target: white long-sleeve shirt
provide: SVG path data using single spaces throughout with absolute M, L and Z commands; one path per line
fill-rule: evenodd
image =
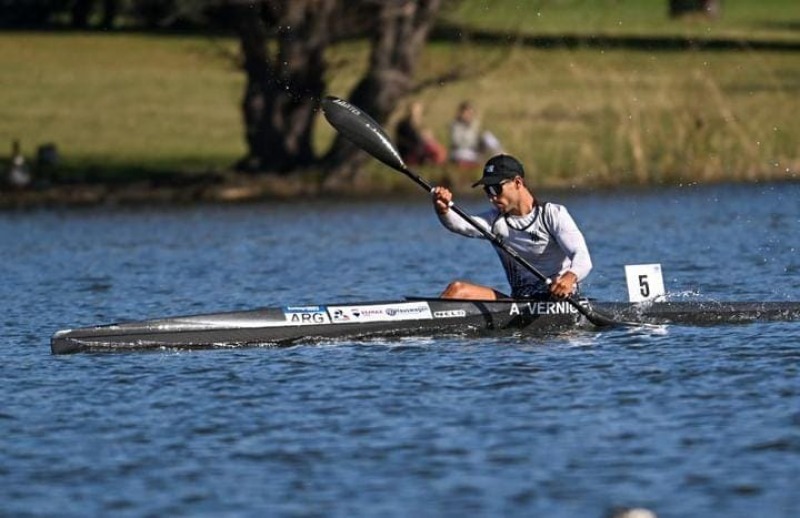
M 502 215 L 497 208 L 471 217 L 483 228 L 489 231 L 502 240 L 504 244 L 513 250 L 545 276 L 553 280 L 567 271 L 573 272 L 580 282 L 588 275 L 592 267 L 592 263 L 584 237 L 571 216 L 564 206 L 552 202 L 542 205 L 537 204 L 532 212 L 525 216 Z M 505 271 L 514 296 L 525 296 L 548 290 L 546 285 L 529 271 L 501 249 L 495 246 Z M 439 219 L 446 228 L 456 233 L 469 237 L 485 238 L 480 232 L 453 211 L 449 211 L 443 215 L 439 214 Z

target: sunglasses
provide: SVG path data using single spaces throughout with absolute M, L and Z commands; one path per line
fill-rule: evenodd
M 504 180 L 498 184 L 486 185 L 483 187 L 484 191 L 488 197 L 492 197 L 499 196 L 503 190 L 503 186 L 512 180 Z

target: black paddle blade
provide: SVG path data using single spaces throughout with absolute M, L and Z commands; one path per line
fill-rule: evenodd
M 322 110 L 329 123 L 340 133 L 357 146 L 385 164 L 404 173 L 407 169 L 403 160 L 389 138 L 379 124 L 366 113 L 346 101 L 329 95 L 321 101 Z

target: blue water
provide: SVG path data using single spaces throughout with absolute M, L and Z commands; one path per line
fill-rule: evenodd
M 602 517 L 615 506 L 645 506 L 662 517 L 800 517 L 800 323 L 581 332 L 546 338 L 498 337 L 346 341 L 278 348 L 50 356 L 49 337 L 56 329 L 123 320 L 278 305 L 392 299 L 406 295 L 434 295 L 453 277 L 505 287 L 498 261 L 486 242 L 461 238 L 442 230 L 423 196 L 407 200 L 343 204 L 308 202 L 225 207 L 61 209 L 1 214 L 0 347 L 0 516 L 273 516 L 300 517 L 407 516 Z M 598 299 L 625 300 L 624 264 L 661 262 L 670 297 L 683 300 L 800 300 L 800 183 L 547 195 L 568 205 L 589 241 L 596 267 L 584 289 Z M 483 200 L 464 200 L 465 209 L 482 208 Z

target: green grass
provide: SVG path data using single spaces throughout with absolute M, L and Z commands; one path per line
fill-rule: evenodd
M 434 41 L 424 52 L 417 79 L 431 79 L 457 67 L 469 75 L 462 81 L 441 83 L 418 94 L 427 103 L 427 122 L 441 140 L 446 140 L 446 128 L 461 98 L 475 101 L 486 126 L 499 135 L 507 151 L 519 155 L 543 185 L 580 185 L 797 178 L 800 164 L 800 58 L 798 51 L 693 51 L 583 48 L 528 49 L 512 39 L 493 45 Z M 196 172 L 227 167 L 246 153 L 239 107 L 244 78 L 233 62 L 238 47 L 234 39 L 123 34 L 39 33 L 0 33 L 0 65 L 3 75 L 0 91 L 0 145 L 19 137 L 29 157 L 41 143 L 56 142 L 63 158 L 63 175 L 78 178 L 136 177 L 161 172 Z M 784 41 L 800 41 L 800 2 L 784 0 L 723 2 L 723 18 L 716 22 L 668 20 L 665 0 L 553 1 L 469 1 L 449 18 L 475 27 L 532 33 L 684 35 L 692 31 L 734 37 L 738 34 Z M 348 43 L 330 51 L 329 93 L 345 96 L 365 68 L 367 49 L 364 43 Z M 434 178 L 448 175 L 464 182 L 475 173 L 432 168 L 422 172 Z M 324 150 L 334 132 L 320 119 L 316 139 L 317 149 Z M 385 167 L 370 161 L 371 178 L 403 180 L 386 172 Z
M 445 44 L 428 49 L 422 73 L 432 76 L 451 66 L 476 67 L 483 63 L 493 63 L 476 78 L 425 91 L 421 96 L 427 106 L 427 122 L 441 140 L 445 140 L 447 125 L 460 99 L 472 99 L 481 112 L 484 126 L 498 135 L 507 151 L 520 156 L 543 183 L 557 185 L 713 181 L 796 178 L 800 169 L 800 64 L 797 52 L 712 51 L 642 51 L 593 49 L 559 50 L 477 47 L 455 49 Z
M 19 138 L 29 156 L 41 142 L 55 142 L 67 168 L 72 171 L 97 170 L 198 170 L 229 165 L 244 153 L 239 105 L 244 77 L 219 50 L 220 43 L 201 38 L 161 37 L 134 35 L 26 34 L 0 34 L 0 66 L 3 70 L 4 86 L 0 91 L 3 123 L 0 127 L 0 143 Z M 232 41 L 222 41 L 222 45 L 233 48 Z
M 454 12 L 448 14 L 447 19 L 461 25 L 512 33 L 539 34 L 587 34 L 708 37 L 715 38 L 745 38 L 796 41 L 800 41 L 800 3 L 795 0 L 722 0 L 722 17 L 716 20 L 697 18 L 689 20 L 671 19 L 668 15 L 668 0 L 474 0 L 462 3 Z

